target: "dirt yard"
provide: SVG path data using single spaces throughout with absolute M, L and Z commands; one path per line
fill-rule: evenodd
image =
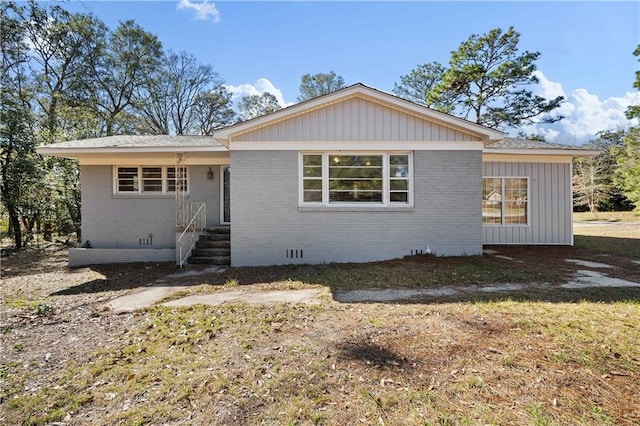
M 374 264 L 231 269 L 221 274 L 190 278 L 190 294 L 247 286 L 272 289 L 302 288 L 323 285 L 329 294 L 364 288 L 386 288 L 402 285 L 412 289 L 457 284 L 479 285 L 478 294 L 418 300 L 407 303 L 339 303 L 329 297 L 318 305 L 264 305 L 227 304 L 215 307 L 152 308 L 118 315 L 104 307 L 107 301 L 144 286 L 176 269 L 168 264 L 134 265 L 67 269 L 65 248 L 53 246 L 45 250 L 23 252 L 2 260 L 2 282 L 0 286 L 0 424 L 15 424 L 251 424 L 640 424 L 640 291 L 637 287 L 568 289 L 560 286 L 580 270 L 604 271 L 565 261 L 569 258 L 608 264 L 606 275 L 640 283 L 640 240 L 632 235 L 614 238 L 603 235 L 577 237 L 576 247 L 496 248 L 497 254 L 471 258 L 437 258 L 422 256 Z M 480 290 L 494 282 L 534 283 L 542 280 L 554 284 L 543 292 L 534 286 L 506 294 L 490 294 Z

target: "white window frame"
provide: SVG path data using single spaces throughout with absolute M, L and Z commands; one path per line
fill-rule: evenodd
M 115 165 L 113 168 L 113 195 L 171 195 L 175 194 L 175 191 L 169 191 L 168 187 L 169 187 L 168 169 L 177 167 L 173 165 L 166 166 L 154 165 L 142 165 L 138 166 L 130 165 Z M 161 168 L 162 190 L 160 191 L 143 191 L 142 168 Z M 137 168 L 137 191 L 120 191 L 118 185 L 118 168 Z M 184 192 L 188 194 L 190 189 L 190 174 L 188 166 L 183 166 L 186 171 L 187 191 Z
M 501 179 L 501 210 L 500 223 L 482 223 L 483 226 L 488 227 L 527 227 L 531 226 L 531 194 L 530 177 L 526 176 L 482 176 L 482 179 Z M 506 201 L 504 197 L 505 193 L 505 179 L 526 179 L 527 204 L 526 213 L 526 224 L 510 223 L 505 223 L 505 203 Z M 481 202 L 485 202 L 484 198 Z
M 413 152 L 409 151 L 387 151 L 383 152 L 369 151 L 301 151 L 299 154 L 298 186 L 299 192 L 299 207 L 313 206 L 332 207 L 338 208 L 343 207 L 356 207 L 360 209 L 384 207 L 413 207 L 414 203 L 414 179 Z M 382 156 L 382 202 L 329 202 L 329 158 L 334 155 L 345 156 L 356 155 L 367 156 Z M 322 156 L 322 202 L 304 202 L 304 166 L 303 155 L 318 155 Z M 389 176 L 390 166 L 390 155 L 408 155 L 408 202 L 390 202 L 390 181 L 392 177 Z

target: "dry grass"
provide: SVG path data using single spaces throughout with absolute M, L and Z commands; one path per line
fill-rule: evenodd
M 43 424 L 59 421 L 69 424 L 193 424 L 197 425 L 272 424 L 484 424 L 587 425 L 640 424 L 640 293 L 636 287 L 587 291 L 551 289 L 517 293 L 508 298 L 485 296 L 407 304 L 342 304 L 328 300 L 317 306 L 269 306 L 225 305 L 218 307 L 154 308 L 127 316 L 100 310 L 97 303 L 141 285 L 145 275 L 151 279 L 162 271 L 144 265 L 68 271 L 57 263 L 52 256 L 40 255 L 35 263 L 12 259 L 1 289 L 6 301 L 0 305 L 0 424 Z M 614 265 L 606 274 L 640 282 L 640 266 L 633 262 L 640 237 L 613 238 L 599 226 L 600 237 L 586 231 L 575 239 L 583 247 L 499 247 L 499 252 L 515 259 L 486 258 L 441 259 L 422 256 L 367 265 L 336 265 L 234 269 L 197 287 L 197 291 L 254 284 L 267 288 L 297 288 L 319 284 L 335 289 L 394 286 L 401 282 L 419 286 L 440 286 L 458 278 L 460 283 L 487 283 L 489 279 L 524 280 L 527 274 L 563 281 L 579 267 L 564 261 L 568 257 L 604 262 Z M 35 315 L 36 301 L 52 305 L 54 310 Z M 53 273 L 37 266 L 47 261 L 58 269 Z
M 624 212 L 577 212 L 573 214 L 574 221 L 592 221 L 615 222 L 631 222 L 640 223 L 640 211 L 626 211 Z
M 427 305 L 347 305 L 329 304 L 318 307 L 251 306 L 197 307 L 182 309 L 152 309 L 120 342 L 91 354 L 92 363 L 69 363 L 50 387 L 24 393 L 17 382 L 4 404 L 5 422 L 43 423 L 67 418 L 74 424 L 222 424 L 621 424 L 640 421 L 640 381 L 639 312 L 637 303 L 594 304 L 553 304 L 506 302 Z M 5 374 L 15 374 L 12 367 Z

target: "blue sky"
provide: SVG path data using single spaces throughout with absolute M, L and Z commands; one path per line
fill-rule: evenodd
M 133 19 L 147 30 L 157 35 L 165 47 L 176 51 L 185 50 L 195 54 L 201 62 L 212 64 L 237 96 L 267 90 L 276 94 L 285 105 L 296 101 L 301 74 L 335 70 L 349 84 L 359 82 L 390 92 L 400 76 L 410 72 L 416 65 L 432 61 L 447 62 L 451 52 L 472 33 L 481 34 L 497 27 L 505 29 L 512 24 L 521 35 L 520 49 L 542 52 L 537 64 L 542 83 L 537 91 L 548 96 L 563 94 L 569 99 L 562 112 L 567 116 L 567 122 L 550 126 L 536 125 L 525 130 L 545 134 L 549 140 L 579 143 L 591 137 L 596 131 L 627 124 L 622 113 L 629 103 L 640 103 L 640 95 L 632 86 L 638 62 L 631 53 L 640 42 L 640 2 L 312 2 L 168 1 L 89 1 L 68 3 L 66 7 L 74 11 L 92 12 L 113 28 L 120 20 Z

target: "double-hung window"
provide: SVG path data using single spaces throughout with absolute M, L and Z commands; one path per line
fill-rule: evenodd
M 300 174 L 300 205 L 330 205 L 335 206 L 352 204 L 363 205 L 410 205 L 412 201 L 411 186 L 412 162 L 410 153 L 302 153 L 300 160 L 301 167 Z
M 529 195 L 528 182 L 528 178 L 524 177 L 485 177 L 482 181 L 482 212 L 483 224 L 488 225 L 528 225 L 528 201 Z
M 183 191 L 188 191 L 188 171 L 186 167 L 180 168 L 176 174 L 176 167 L 158 166 L 116 166 L 114 172 L 115 176 L 114 183 L 114 194 L 160 194 L 175 193 L 177 185 L 182 185 Z

